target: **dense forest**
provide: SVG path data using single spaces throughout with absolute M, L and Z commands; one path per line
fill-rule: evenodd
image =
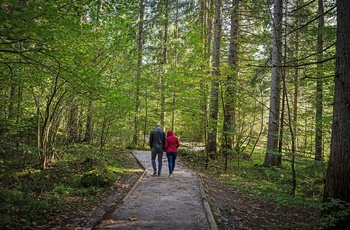
M 0 131 L 1 180 L 16 176 L 9 173 L 8 166 L 27 172 L 29 163 L 44 171 L 65 158 L 72 148 L 94 148 L 98 154 L 105 149 L 148 149 L 148 134 L 160 122 L 165 130 L 173 130 L 183 144 L 183 152 L 199 149 L 197 153 L 209 169 L 214 163 L 223 171 L 232 170 L 232 163 L 238 159 L 260 156 L 258 165 L 268 168 L 288 168 L 290 186 L 288 194 L 298 197 L 300 182 L 297 166 L 317 163 L 318 184 L 317 199 L 329 204 L 322 214 L 341 209 L 342 216 L 349 216 L 350 188 L 349 102 L 350 98 L 349 37 L 350 4 L 345 0 L 150 0 L 76 0 L 72 1 L 4 0 L 0 2 Z M 17 190 L 15 183 L 8 182 L 0 188 L 3 197 Z M 12 208 L 3 206 L 2 211 L 8 212 Z M 83 160 L 90 161 L 89 157 L 84 155 Z M 38 193 L 44 193 L 41 186 Z

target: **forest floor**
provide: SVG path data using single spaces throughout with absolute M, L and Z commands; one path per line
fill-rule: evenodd
M 214 216 L 218 225 L 218 229 L 223 230 L 235 230 L 276 229 L 313 229 L 308 227 L 310 220 L 316 219 L 317 213 L 313 211 L 282 205 L 280 205 L 260 199 L 240 194 L 236 191 L 232 190 L 229 186 L 219 181 L 218 177 L 214 175 L 206 173 L 200 173 L 201 178 Z
M 317 213 L 314 211 L 282 205 L 249 196 L 243 195 L 223 183 L 217 175 L 206 172 L 198 172 L 200 176 L 207 198 L 212 210 L 212 212 L 217 223 L 218 229 L 222 230 L 275 229 L 300 229 L 304 226 L 302 229 L 312 229 L 307 227 L 310 221 L 317 218 Z M 100 197 L 96 203 L 83 207 L 78 210 L 72 210 L 58 216 L 41 228 L 60 229 L 87 229 L 92 228 L 105 216 L 111 213 L 122 201 L 124 197 L 137 181 L 136 175 L 129 175 L 129 177 L 123 178 L 122 183 L 118 186 L 116 186 L 109 192 Z M 54 226 L 55 219 L 59 221 L 58 225 Z

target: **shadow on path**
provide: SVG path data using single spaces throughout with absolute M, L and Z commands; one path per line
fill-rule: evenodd
M 118 208 L 103 219 L 99 223 L 94 229 L 128 229 L 126 230 L 148 229 L 161 230 L 166 229 L 187 230 L 198 229 L 202 230 L 217 229 L 214 219 L 207 203 L 204 198 L 204 194 L 201 183 L 197 174 L 189 169 L 178 160 L 176 164 L 172 179 L 168 178 L 168 169 L 166 156 L 163 157 L 163 166 L 161 176 L 153 176 L 153 171 L 150 158 L 151 154 L 150 151 L 133 151 L 134 155 L 145 169 L 145 172 L 138 182 L 124 199 L 124 202 Z

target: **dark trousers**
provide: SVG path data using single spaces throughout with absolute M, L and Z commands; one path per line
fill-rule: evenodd
M 158 175 L 160 175 L 162 167 L 163 150 L 164 149 L 152 148 L 151 151 L 151 159 L 152 165 L 154 172 L 157 172 L 157 168 L 155 159 L 156 159 L 157 156 L 158 158 Z

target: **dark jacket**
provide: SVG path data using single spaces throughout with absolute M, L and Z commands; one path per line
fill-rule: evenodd
M 159 128 L 155 128 L 150 134 L 149 142 L 150 148 L 152 148 L 163 149 L 164 147 L 166 136 L 165 132 L 161 129 Z
M 167 137 L 165 142 L 164 151 L 169 152 L 178 152 L 178 148 L 180 145 L 178 138 L 173 134 L 172 130 L 169 130 L 167 133 Z

